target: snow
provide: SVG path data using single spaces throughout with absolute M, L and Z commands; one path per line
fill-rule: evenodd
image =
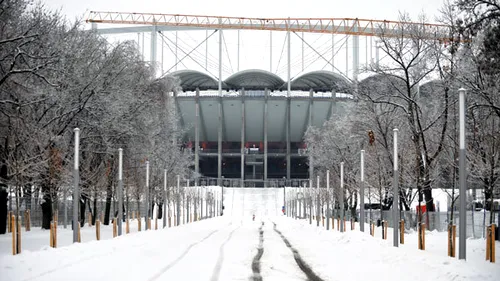
M 313 271 L 324 280 L 438 280 L 500 280 L 500 261 L 493 265 L 485 260 L 485 239 L 467 239 L 467 261 L 446 257 L 446 234 L 435 231 L 426 233 L 426 251 L 417 250 L 417 235 L 413 232 L 405 234 L 405 243 L 398 248 L 392 247 L 392 230 L 388 230 L 388 240 L 382 240 L 380 228 L 376 228 L 375 237 L 369 236 L 367 224 L 365 233 L 359 232 L 359 224 L 353 232 L 347 222 L 347 232 L 317 227 L 315 220 L 311 226 L 308 220 L 298 220 L 281 216 L 282 190 L 228 189 L 225 193 L 225 216 L 208 219 L 176 227 L 138 232 L 136 220 L 132 220 L 130 225 L 131 233 L 112 239 L 112 227 L 102 226 L 101 241 L 95 241 L 95 227 L 82 227 L 82 243 L 72 244 L 72 230 L 60 227 L 58 231 L 58 248 L 49 248 L 49 232 L 38 229 L 23 233 L 23 252 L 19 255 L 11 256 L 11 234 L 0 235 L 0 280 L 187 280 L 248 280 L 253 277 L 252 262 L 258 251 L 260 227 L 263 235 L 262 246 L 264 250 L 260 262 L 260 274 L 264 280 L 308 280 L 296 263 L 292 251 L 273 228 L 273 222 Z M 500 250 L 500 243 L 496 242 L 497 261 Z M 256 220 L 252 220 L 252 214 L 256 214 Z M 159 220 L 159 228 L 163 223 Z
M 286 237 L 287 236 L 290 242 L 323 278 L 327 280 L 365 280 L 367 275 L 372 276 L 376 279 L 391 281 L 402 280 L 415 280 L 415 276 L 423 276 L 424 280 L 500 280 L 500 264 L 492 264 L 485 261 L 485 243 L 483 239 L 468 240 L 467 261 L 447 257 L 447 234 L 434 232 L 426 234 L 426 251 L 417 250 L 417 233 L 405 234 L 405 244 L 397 248 L 393 247 L 392 229 L 388 229 L 388 240 L 381 240 L 381 228 L 376 228 L 376 234 L 374 238 L 367 233 L 359 232 L 359 224 L 354 231 L 349 230 L 351 224 L 347 223 L 347 232 L 341 233 L 336 229 L 327 231 L 324 227 L 316 227 L 316 221 L 311 225 L 305 221 L 297 221 L 290 218 L 279 218 L 276 223 Z M 500 244 L 496 242 L 496 251 L 500 250 Z M 369 229 L 367 224 L 365 230 Z

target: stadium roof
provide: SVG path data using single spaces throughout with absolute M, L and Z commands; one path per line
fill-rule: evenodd
M 320 92 L 329 92 L 333 90 L 336 92 L 350 92 L 352 85 L 350 81 L 338 74 L 330 71 L 326 71 L 320 70 L 306 73 L 298 77 L 291 80 L 291 90 L 297 90 L 308 91 L 312 89 L 313 91 Z M 285 87 L 286 90 L 286 84 Z
M 215 78 L 205 73 L 194 70 L 179 70 L 168 75 L 171 76 L 175 76 L 179 78 L 181 82 L 181 86 L 184 91 L 194 91 L 197 87 L 201 90 L 218 89 L 218 80 Z M 224 82 L 222 87 L 225 88 Z
M 278 76 L 270 72 L 264 70 L 254 69 L 240 71 L 234 74 L 229 77 L 224 81 L 229 88 L 233 90 L 238 90 L 243 88 L 246 90 L 264 90 L 262 89 L 276 90 L 280 88 L 285 82 L 285 81 Z
M 268 71 L 256 69 L 250 69 L 237 72 L 226 79 L 222 82 L 222 90 L 238 90 L 242 89 L 249 90 L 262 90 L 267 89 L 271 91 L 281 90 L 282 91 L 287 89 L 287 82 L 277 75 Z M 324 71 L 323 70 L 306 73 L 291 79 L 291 91 L 307 91 L 312 90 L 316 92 L 350 92 L 352 88 L 352 84 L 349 80 L 338 74 L 330 71 Z M 183 91 L 195 91 L 197 88 L 201 91 L 212 90 L 218 90 L 218 80 L 215 78 L 205 73 L 193 70 L 179 70 L 168 75 L 173 76 L 177 76 L 181 81 L 180 85 Z

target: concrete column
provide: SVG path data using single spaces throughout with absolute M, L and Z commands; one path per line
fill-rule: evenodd
M 349 50 L 348 52 L 349 48 L 349 36 L 346 36 L 345 43 L 346 49 L 345 47 L 346 52 L 346 56 L 345 75 L 346 77 L 350 77 L 348 76 L 349 66 L 348 67 L 349 60 Z
M 196 174 L 195 181 L 195 182 L 196 187 L 199 183 L 198 174 L 199 176 L 199 125 L 200 121 L 199 110 L 199 90 L 197 87 L 196 92 L 196 96 L 195 103 L 196 101 L 195 110 L 195 176 Z
M 152 26 L 151 36 L 150 51 L 150 62 L 153 67 L 152 68 L 154 75 L 152 76 L 156 77 L 156 70 L 155 72 L 156 66 L 156 61 L 157 55 L 156 57 L 157 43 L 157 27 L 154 23 Z
M 264 187 L 267 187 L 268 169 L 268 102 L 269 90 L 266 89 L 265 92 L 264 116 Z
M 218 119 L 219 119 L 218 126 L 218 177 L 217 182 L 218 180 L 218 185 L 222 184 L 221 180 L 222 174 L 222 124 L 223 120 L 222 119 L 222 99 L 223 98 L 219 97 L 218 110 L 219 108 Z
M 179 70 L 178 69 L 179 60 L 178 57 L 178 31 L 175 31 L 175 71 Z
M 291 99 L 289 96 L 287 99 L 287 108 L 286 113 L 287 111 L 286 122 L 286 152 L 287 174 L 286 178 L 289 180 L 291 177 L 291 160 L 290 156 L 291 152 L 290 143 L 291 142 L 290 137 L 290 131 L 291 123 L 290 125 L 291 119 Z
M 358 82 L 359 62 L 359 36 L 357 35 L 353 35 L 353 72 L 354 90 L 356 94 L 357 92 L 358 86 Z M 357 23 L 354 26 L 354 31 L 357 32 L 359 27 L 359 22 L 355 22 Z
M 311 126 L 313 125 L 314 112 L 313 111 L 313 91 L 311 88 L 309 95 L 309 108 L 308 125 Z M 309 152 L 308 151 L 309 159 L 309 178 L 312 179 L 313 179 L 314 166 L 313 157 L 311 153 L 312 148 L 308 148 Z
M 240 31 L 238 28 L 237 33 L 237 72 L 239 72 L 240 64 Z
M 327 120 L 330 120 L 332 116 L 335 112 L 336 100 L 336 93 L 335 93 L 332 88 L 330 108 L 328 112 Z
M 245 186 L 244 185 L 244 180 L 245 160 L 245 145 L 244 147 L 245 139 L 245 127 L 246 129 L 245 122 L 245 97 L 244 99 L 245 92 L 243 88 L 240 93 L 241 97 L 241 120 L 242 124 L 241 129 L 241 176 L 241 187 Z
M 334 33 L 332 33 L 332 37 L 331 41 L 332 51 L 331 49 L 332 54 L 331 63 L 332 68 L 332 72 L 336 71 L 335 70 L 335 42 Z
M 222 111 L 222 105 L 221 101 L 222 97 L 222 30 L 218 30 L 219 34 L 219 70 L 218 85 L 219 107 L 219 112 L 218 135 L 218 177 L 217 181 L 219 185 L 221 185 L 222 167 Z M 219 24 L 221 24 L 223 19 L 219 19 Z
M 290 142 L 290 113 L 291 83 L 291 38 L 290 29 L 287 32 L 287 44 L 288 48 L 287 55 L 287 111 L 286 109 L 287 114 L 286 119 L 286 136 L 287 150 L 286 154 L 287 172 L 287 179 L 290 179 Z M 288 19 L 288 27 L 290 24 L 290 19 Z
M 273 72 L 272 69 L 272 57 L 273 59 L 272 52 L 272 41 L 273 43 L 272 36 L 272 29 L 270 32 L 270 50 L 269 48 L 270 54 L 270 70 L 268 71 Z

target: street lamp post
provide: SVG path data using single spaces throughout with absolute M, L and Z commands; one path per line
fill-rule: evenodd
M 467 225 L 466 220 L 466 180 L 465 159 L 466 155 L 465 148 L 465 98 L 466 90 L 462 87 L 459 91 L 459 158 L 459 173 L 460 207 L 459 218 L 460 222 L 459 229 L 459 259 L 466 259 L 466 229 Z
M 74 129 L 75 137 L 74 162 L 74 179 L 73 202 L 73 220 L 72 224 L 73 228 L 73 243 L 78 242 L 78 224 L 79 222 L 78 218 L 79 208 L 80 197 L 79 190 L 79 135 L 80 131 L 78 127 Z
M 176 217 L 177 215 L 176 223 L 178 227 L 180 224 L 180 190 L 180 177 L 181 176 L 177 175 L 177 190 L 176 194 L 177 208 Z
M 302 190 L 303 197 L 302 202 L 303 213 L 303 217 L 301 218 L 306 219 L 306 204 L 307 206 L 306 199 L 306 183 L 304 182 Z
M 340 193 L 339 197 L 340 201 L 340 232 L 344 232 L 344 189 L 344 162 L 341 162 L 340 171 Z
M 313 182 L 311 177 L 309 180 L 309 188 L 308 195 L 309 199 L 308 197 L 309 207 L 309 222 L 311 226 L 312 224 L 312 216 L 313 212 L 312 205 L 312 192 Z
M 145 229 L 148 230 L 149 211 L 149 161 L 146 161 L 146 189 L 145 194 L 146 192 L 145 198 L 146 202 L 145 203 L 146 208 L 145 217 Z
M 329 170 L 327 170 L 326 185 L 326 222 L 326 230 L 329 230 L 330 226 L 330 215 L 331 217 L 330 211 L 329 194 L 329 181 L 330 175 Z
M 364 204 L 365 206 L 364 199 L 365 201 L 364 188 L 364 150 L 361 150 L 361 154 L 360 158 L 361 163 L 360 164 L 360 178 L 361 176 L 360 183 L 360 231 L 364 232 L 365 217 L 365 213 Z
M 118 152 L 119 150 L 118 180 L 118 236 L 122 236 L 122 230 L 123 210 L 123 182 L 122 178 L 123 170 L 123 149 L 119 147 Z
M 393 246 L 398 248 L 399 244 L 398 236 L 399 224 L 399 208 L 398 210 L 399 204 L 398 202 L 399 198 L 399 191 L 398 184 L 399 180 L 398 165 L 398 142 L 397 137 L 398 129 L 393 129 L 394 134 L 394 138 L 393 143 L 394 149 L 393 156 L 394 158 L 393 163 L 394 167 L 393 198 Z
M 167 208 L 168 204 L 167 199 L 167 171 L 168 170 L 164 169 L 164 181 L 163 200 L 163 228 L 165 228 L 167 224 Z
M 321 216 L 320 209 L 320 194 L 319 187 L 320 179 L 318 175 L 317 177 L 317 184 L 316 191 L 317 195 L 316 202 L 316 206 L 317 208 L 316 213 L 317 227 L 319 227 L 320 221 L 320 214 Z

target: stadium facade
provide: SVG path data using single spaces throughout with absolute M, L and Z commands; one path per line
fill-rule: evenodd
M 321 127 L 331 116 L 334 111 L 340 108 L 339 103 L 350 102 L 353 86 L 350 81 L 337 73 L 326 71 L 313 71 L 290 80 L 290 89 L 284 80 L 273 73 L 262 70 L 246 70 L 235 73 L 221 82 L 222 93 L 219 93 L 219 81 L 207 74 L 192 70 L 182 70 L 169 74 L 179 78 L 182 91 L 174 94 L 181 124 L 187 131 L 185 142 L 187 147 L 193 149 L 195 156 L 195 174 L 200 185 L 219 184 L 226 186 L 253 186 L 260 187 L 283 186 L 297 186 L 307 182 L 313 169 L 308 158 L 304 135 L 309 126 Z

